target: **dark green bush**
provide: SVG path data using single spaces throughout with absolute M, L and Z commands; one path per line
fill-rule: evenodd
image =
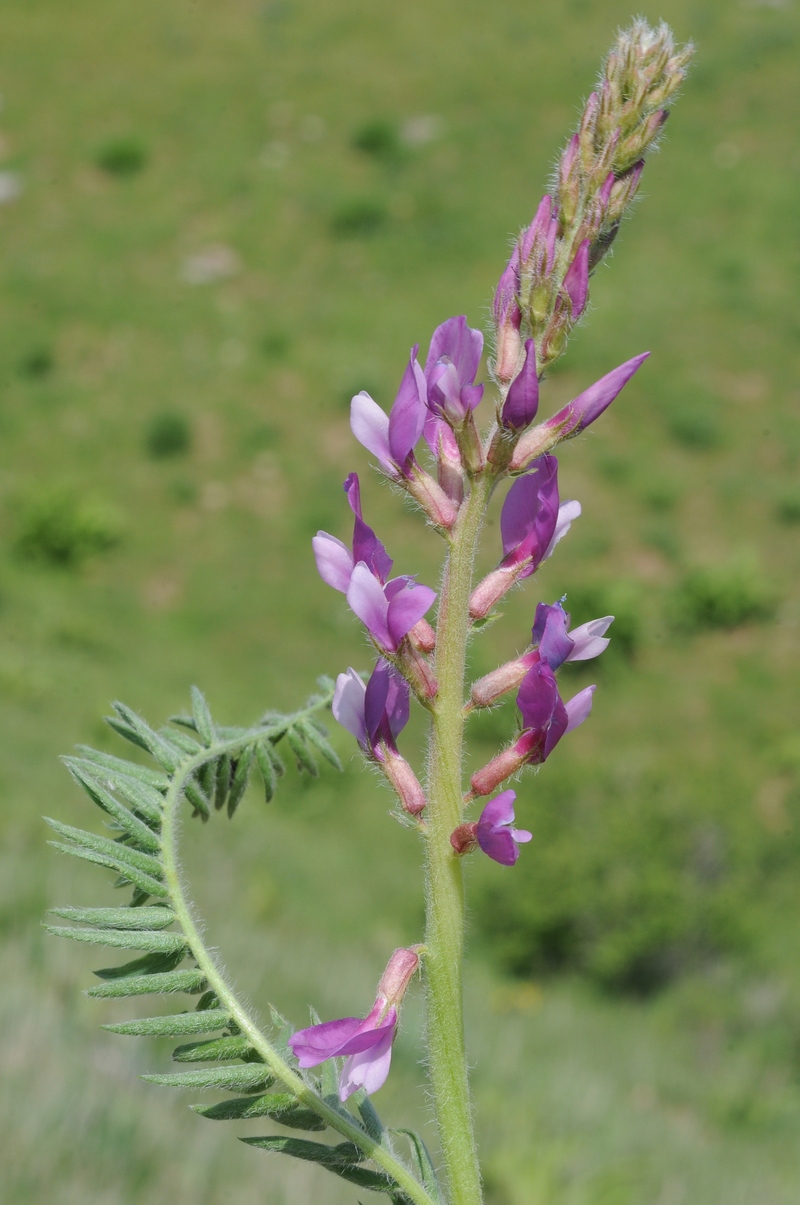
M 377 119 L 368 122 L 361 126 L 353 135 L 352 144 L 354 148 L 379 160 L 395 160 L 400 154 L 402 148 L 397 124 L 391 120 L 383 119 Z
M 19 361 L 18 369 L 21 376 L 35 379 L 45 377 L 52 371 L 55 362 L 52 350 L 44 345 L 31 348 Z
M 745 561 L 735 561 L 725 565 L 692 570 L 686 574 L 674 593 L 671 604 L 673 626 L 679 630 L 689 632 L 711 628 L 732 628 L 748 622 L 768 620 L 774 615 L 777 600 L 773 589 L 753 564 Z
M 384 202 L 375 199 L 361 198 L 345 202 L 333 216 L 331 224 L 332 233 L 338 237 L 360 237 L 372 235 L 381 229 L 388 221 L 388 212 Z
M 148 156 L 146 148 L 142 141 L 134 136 L 123 136 L 109 139 L 100 146 L 95 153 L 95 164 L 102 170 L 111 175 L 122 177 L 134 175 L 146 166 Z
M 21 556 L 71 568 L 92 555 L 110 550 L 119 542 L 122 532 L 122 525 L 118 514 L 111 508 L 95 500 L 80 497 L 68 489 L 52 488 L 29 500 L 23 510 L 16 541 L 16 549 Z
M 146 432 L 145 444 L 148 454 L 155 459 L 173 457 L 187 452 L 191 444 L 191 431 L 188 421 L 184 415 L 176 412 L 162 412 L 151 419 Z

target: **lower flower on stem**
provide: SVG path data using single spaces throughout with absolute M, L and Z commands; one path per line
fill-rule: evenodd
M 339 1080 L 339 1097 L 343 1102 L 361 1088 L 369 1095 L 379 1090 L 385 1082 L 390 1068 L 392 1047 L 396 1034 L 399 1005 L 412 978 L 419 966 L 421 946 L 395 949 L 379 983 L 374 1005 L 365 1018 L 348 1017 L 312 1026 L 297 1032 L 289 1039 L 289 1045 L 303 1069 L 312 1068 L 332 1057 L 347 1056 Z

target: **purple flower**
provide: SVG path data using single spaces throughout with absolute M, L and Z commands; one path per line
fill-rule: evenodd
M 501 413 L 501 422 L 504 427 L 519 431 L 523 429 L 532 422 L 538 410 L 539 388 L 534 341 L 530 339 L 525 342 L 525 358 L 522 368 L 510 385 Z
M 541 603 L 537 605 L 532 633 L 532 644 L 538 647 L 539 656 L 555 671 L 565 662 L 586 660 L 596 658 L 607 648 L 610 640 L 604 636 L 615 617 L 608 616 L 590 621 L 569 632 L 570 617 L 559 601 L 552 605 Z
M 489 795 L 499 784 L 527 764 L 537 765 L 544 762 L 564 735 L 580 725 L 590 715 L 595 685 L 590 686 L 581 691 L 565 704 L 559 694 L 554 674 L 548 662 L 540 657 L 530 668 L 522 681 L 517 697 L 517 705 L 522 715 L 523 729 L 517 740 L 471 777 L 472 794 Z
M 392 1047 L 397 1028 L 397 1008 L 419 964 L 419 946 L 395 950 L 379 984 L 375 1003 L 366 1018 L 348 1017 L 312 1026 L 297 1032 L 289 1039 L 289 1045 L 303 1069 L 312 1068 L 332 1057 L 347 1056 L 339 1080 L 339 1097 L 344 1103 L 356 1090 L 363 1089 L 368 1096 L 377 1091 L 384 1083 L 389 1073 Z
M 382 746 L 396 753 L 396 739 L 408 721 L 410 709 L 410 687 L 397 670 L 380 657 L 367 684 L 353 668 L 338 676 L 332 706 L 333 717 L 353 735 L 365 751 L 377 760 L 383 760 Z
M 396 578 L 383 585 L 370 571 L 366 563 L 360 562 L 353 569 L 347 592 L 347 600 L 351 609 L 365 625 L 378 646 L 385 652 L 393 653 L 397 651 L 403 639 L 432 606 L 436 598 L 436 592 L 426 586 L 417 584 L 413 578 L 406 576 Z
M 493 313 L 496 335 L 496 344 L 493 371 L 498 380 L 505 382 L 511 380 L 516 373 L 521 345 L 520 329 L 521 325 L 521 313 L 518 299 L 520 288 L 520 247 L 516 246 L 501 276 L 496 289 L 493 301 Z
M 597 419 L 612 402 L 650 354 L 646 352 L 631 359 L 605 375 L 569 403 L 563 409 L 546 421 L 545 426 L 551 429 L 558 429 L 559 435 L 562 439 L 580 432 Z
M 566 534 L 575 518 L 581 514 L 580 502 L 570 501 L 559 505 L 557 474 L 558 461 L 553 455 L 545 455 L 533 462 L 532 470 L 516 480 L 507 494 L 501 513 L 501 533 L 504 557 L 499 566 L 478 584 L 470 599 L 470 614 L 473 619 L 484 618 L 511 586 L 533 574 L 541 563 L 551 555 L 556 545 Z
M 589 274 L 589 259 L 590 239 L 584 239 L 581 243 L 577 252 L 564 278 L 564 287 L 569 297 L 573 321 L 578 319 L 585 308 L 588 298 Z
M 427 386 L 427 405 L 431 412 L 454 426 L 460 426 L 482 399 L 483 386 L 474 384 L 483 348 L 483 336 L 480 330 L 469 328 L 465 316 L 450 318 L 434 331 L 425 365 L 424 375 Z
M 413 451 L 422 435 L 426 414 L 427 387 L 425 378 L 416 357 L 418 345 L 411 350 L 410 358 L 394 403 L 388 416 L 367 393 L 362 391 L 351 400 L 351 430 L 358 441 L 376 456 L 384 472 L 394 479 L 411 477 L 414 466 Z
M 519 844 L 526 843 L 532 839 L 532 834 L 526 830 L 520 830 L 510 827 L 515 820 L 514 803 L 517 794 L 512 790 L 506 790 L 489 802 L 484 809 L 477 823 L 476 836 L 480 848 L 491 858 L 502 865 L 513 866 L 519 857 Z
M 362 517 L 358 474 L 350 473 L 343 486 L 355 518 L 351 552 L 342 541 L 320 530 L 312 541 L 318 571 L 325 582 L 341 592 L 347 594 L 354 567 L 358 563 L 363 561 L 379 582 L 385 583 L 393 563 L 386 550 L 371 528 L 367 526 Z

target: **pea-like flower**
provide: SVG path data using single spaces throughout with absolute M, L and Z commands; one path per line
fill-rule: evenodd
M 318 532 L 311 542 L 320 575 L 327 584 L 346 595 L 356 563 L 363 562 L 379 582 L 385 583 L 393 563 L 385 548 L 374 532 L 363 520 L 361 504 L 359 479 L 356 473 L 350 473 L 346 479 L 343 487 L 355 517 L 351 550 L 335 537 L 323 531 Z
M 533 835 L 527 830 L 511 828 L 515 819 L 514 802 L 517 794 L 512 790 L 505 790 L 486 805 L 478 821 L 461 824 L 451 835 L 450 842 L 458 856 L 470 852 L 477 846 L 492 859 L 504 866 L 514 866 L 519 856 L 519 845 L 529 842 Z
M 316 1066 L 330 1058 L 345 1056 L 346 1060 L 339 1077 L 339 1097 L 343 1102 L 361 1088 L 368 1096 L 379 1090 L 385 1082 L 390 1069 L 392 1047 L 396 1034 L 399 1006 L 409 984 L 419 965 L 420 947 L 395 949 L 379 983 L 374 1005 L 365 1018 L 348 1017 L 312 1026 L 297 1032 L 289 1039 L 289 1045 L 298 1060 L 300 1067 L 306 1069 Z
M 435 330 L 431 340 L 424 373 L 427 389 L 427 406 L 435 416 L 443 418 L 453 427 L 460 426 L 480 402 L 483 394 L 483 385 L 475 385 L 474 381 L 480 362 L 483 346 L 482 331 L 469 327 L 464 316 L 450 318 Z
M 604 635 L 613 621 L 613 615 L 592 620 L 569 631 L 570 615 L 563 609 L 562 600 L 550 605 L 542 603 L 537 605 L 529 649 L 519 657 L 497 668 L 475 682 L 471 690 L 471 706 L 476 707 L 489 707 L 505 693 L 519 686 L 532 666 L 543 658 L 554 672 L 567 661 L 581 661 L 595 658 L 605 651 L 611 641 Z
M 578 727 L 590 715 L 595 685 L 590 686 L 581 691 L 565 704 L 560 696 L 553 671 L 547 661 L 539 657 L 524 677 L 517 696 L 517 704 L 522 716 L 523 729 L 516 741 L 471 777 L 472 795 L 486 795 L 527 764 L 537 765 L 543 763 L 566 733 Z
M 557 475 L 558 463 L 554 456 L 546 455 L 535 462 L 530 472 L 516 480 L 507 494 L 501 513 L 501 534 L 504 557 L 499 566 L 478 584 L 470 599 L 470 614 L 473 619 L 483 618 L 515 583 L 533 574 L 540 564 L 551 555 L 556 545 L 566 534 L 572 522 L 581 512 L 580 502 L 570 501 L 560 505 Z

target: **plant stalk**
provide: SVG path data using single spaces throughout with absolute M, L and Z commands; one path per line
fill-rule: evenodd
M 462 864 L 450 844 L 450 834 L 462 822 L 463 796 L 462 778 L 466 649 L 470 627 L 469 606 L 476 549 L 493 483 L 492 475 L 487 471 L 476 479 L 457 521 L 444 574 L 438 618 L 435 672 L 440 687 L 435 700 L 428 752 L 428 778 L 426 894 L 427 912 L 424 970 L 427 994 L 427 1029 L 429 1074 L 451 1205 L 481 1205 L 483 1197 L 471 1112 L 464 1033 L 462 972 L 465 922 L 465 907 Z

